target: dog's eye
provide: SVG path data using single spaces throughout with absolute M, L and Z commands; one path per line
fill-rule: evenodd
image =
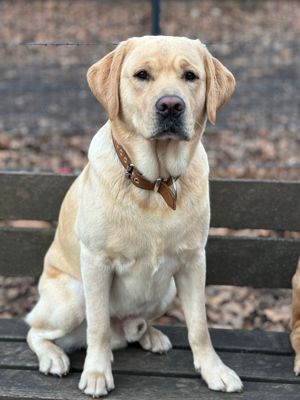
M 199 79 L 197 75 L 192 71 L 186 71 L 183 76 L 184 79 L 188 81 L 193 81 L 197 79 Z
M 141 70 L 139 71 L 133 76 L 141 80 L 149 80 L 150 78 L 150 74 L 145 70 Z

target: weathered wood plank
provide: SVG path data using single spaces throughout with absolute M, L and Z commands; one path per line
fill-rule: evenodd
M 54 236 L 54 230 L 48 229 L 24 229 L 0 228 L 0 272 L 2 275 L 21 276 L 36 276 L 41 274 L 44 256 Z
M 248 228 L 261 228 L 279 230 L 300 230 L 300 207 L 299 203 L 300 193 L 300 182 L 286 181 L 227 180 L 211 180 L 211 194 L 212 216 L 211 226 L 218 227 L 227 227 L 239 229 Z M 75 175 L 37 174 L 25 173 L 12 173 L 0 172 L 0 179 L 1 194 L 0 201 L 0 219 L 11 219 L 56 220 L 60 206 L 65 193 L 75 178 Z
M 137 376 L 114 374 L 116 389 L 107 397 L 112 400 L 136 399 L 141 400 L 155 400 L 160 399 L 171 400 L 193 400 L 197 399 L 214 400 L 230 399 L 231 400 L 283 400 L 299 400 L 299 385 L 256 382 L 245 382 L 244 393 L 231 393 L 227 395 L 223 393 L 210 391 L 206 386 L 201 379 L 171 378 L 147 376 Z M 79 391 L 78 386 L 80 375 L 79 373 L 73 373 L 61 379 L 49 376 L 44 376 L 36 371 L 12 370 L 0 370 L 0 399 L 11 400 L 29 399 L 42 400 L 86 400 L 88 397 Z
M 262 287 L 278 287 L 287 288 L 291 287 L 291 281 L 300 252 L 300 241 L 271 238 L 255 238 L 225 237 L 211 236 L 208 241 L 207 252 L 208 267 L 207 284 L 217 284 Z M 41 273 L 44 255 L 53 237 L 53 229 L 24 229 L 0 228 L 0 273 L 4 275 L 21 275 L 36 276 Z
M 289 335 L 286 333 L 259 331 L 234 330 L 228 329 L 210 329 L 210 333 L 213 344 L 216 349 L 220 351 L 229 351 L 256 352 L 254 353 L 261 352 L 267 354 L 281 354 L 286 355 L 293 354 L 289 339 Z M 187 337 L 187 331 L 185 327 L 163 326 L 159 326 L 159 329 L 169 336 L 174 347 L 175 348 L 189 349 L 190 348 Z
M 210 187 L 211 195 L 212 220 L 210 226 L 219 227 L 226 227 L 238 229 L 245 228 L 250 228 L 254 229 L 259 228 L 278 230 L 300 230 L 300 182 L 293 181 L 268 181 L 246 180 L 213 180 Z
M 231 330 L 232 329 L 209 329 L 214 347 L 218 350 L 224 351 L 262 352 L 265 353 L 291 355 L 293 352 L 289 340 L 288 334 L 284 333 L 261 331 Z M 24 321 L 15 319 L 2 319 L 0 322 L 0 341 L 25 341 L 28 328 Z M 187 331 L 185 327 L 173 326 L 158 326 L 159 329 L 169 336 L 174 348 L 190 349 L 187 337 Z
M 28 326 L 23 320 L 19 319 L 0 319 L 0 340 L 9 340 L 24 341 L 26 337 L 28 330 Z
M 117 373 L 125 373 L 158 376 L 172 376 L 189 378 L 198 376 L 194 369 L 192 359 L 192 354 L 190 350 L 175 349 L 171 350 L 167 355 L 160 356 L 146 352 L 136 347 L 132 347 L 114 352 L 114 357 L 113 370 Z M 300 379 L 293 374 L 293 361 L 294 357 L 291 355 L 278 355 L 258 353 L 226 352 L 219 353 L 225 363 L 235 370 L 243 379 L 273 382 L 296 383 L 300 383 Z M 0 344 L 0 368 L 31 369 L 37 369 L 37 358 L 31 351 L 25 342 L 6 342 L 2 341 Z M 72 370 L 82 371 L 85 354 L 83 351 L 73 353 L 70 357 Z
M 74 180 L 76 176 L 72 175 L 44 174 L 0 172 L 0 179 L 1 194 L 0 199 L 0 219 L 9 219 L 13 220 L 17 219 L 40 220 L 50 221 L 57 220 L 60 205 L 66 192 Z
M 296 268 L 298 258 L 300 254 L 300 241 L 296 240 L 288 240 L 273 238 L 251 238 L 216 236 L 209 237 L 207 248 L 207 284 L 217 284 L 241 286 L 249 286 L 259 288 L 291 288 L 291 280 Z

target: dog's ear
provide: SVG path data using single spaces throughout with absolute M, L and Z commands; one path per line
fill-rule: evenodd
M 117 48 L 108 54 L 106 56 L 90 67 L 87 73 L 87 80 L 90 88 L 96 99 L 100 102 L 107 112 L 110 119 L 113 120 L 118 116 L 119 110 L 119 87 L 121 67 L 126 53 L 126 42 L 121 42 L 117 47 Z
M 218 60 L 215 58 L 205 49 L 205 54 L 204 59 L 206 75 L 206 108 L 207 116 L 209 120 L 214 125 L 216 121 L 216 113 L 227 101 L 231 96 L 234 90 L 235 86 L 235 79 L 231 72 Z

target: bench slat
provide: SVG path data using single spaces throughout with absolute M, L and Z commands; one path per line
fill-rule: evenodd
M 147 376 L 136 376 L 115 374 L 115 378 L 116 390 L 110 393 L 109 399 L 114 400 L 134 399 L 145 400 L 154 400 L 158 399 L 173 400 L 193 400 L 197 399 L 214 400 L 222 400 L 226 398 L 230 398 L 230 400 L 256 399 L 261 400 L 299 400 L 299 386 L 291 384 L 282 384 L 258 382 L 245 382 L 244 392 L 240 394 L 232 393 L 228 397 L 223 393 L 210 391 L 201 379 L 172 378 Z M 1 384 L 0 399 L 11 400 L 29 399 L 42 400 L 86 400 L 87 396 L 81 393 L 77 388 L 80 377 L 80 373 L 72 373 L 68 376 L 61 379 L 49 376 L 44 376 L 36 371 L 18 370 L 0 370 L 0 380 Z
M 252 228 L 259 228 L 279 230 L 300 230 L 300 182 L 276 181 L 232 180 L 212 180 L 210 184 L 212 213 L 211 227 L 225 227 L 237 229 Z M 59 209 L 65 193 L 75 178 L 75 175 L 38 174 L 24 173 L 14 173 L 0 172 L 0 179 L 1 194 L 0 199 L 0 219 L 24 219 L 52 221 L 57 219 Z
M 193 367 L 192 354 L 190 350 L 174 349 L 164 356 L 160 357 L 136 347 L 131 347 L 126 349 L 115 351 L 113 369 L 117 373 L 127 373 L 139 375 L 142 370 L 142 375 L 165 376 L 172 376 L 188 378 L 199 376 Z M 278 355 L 258 353 L 230 352 L 226 352 L 218 351 L 224 362 L 236 371 L 243 379 L 250 380 L 256 380 L 272 382 L 300 383 L 300 379 L 294 375 L 293 368 L 293 363 L 294 357 L 291 355 Z M 0 368 L 16 368 L 37 369 L 38 365 L 37 358 L 25 342 L 0 342 Z M 85 355 L 84 351 L 78 351 L 70 355 L 71 369 L 77 371 L 81 371 L 83 366 Z
M 43 258 L 54 236 L 54 230 L 50 229 L 24 229 L 4 228 L 0 228 L 0 271 L 2 275 L 15 276 L 39 276 L 42 270 Z
M 249 228 L 250 229 L 262 229 L 300 231 L 300 182 L 278 181 L 238 180 L 215 180 L 211 182 L 210 190 L 211 192 L 211 203 L 212 215 L 211 226 L 216 227 L 225 227 L 237 229 Z
M 247 286 L 259 288 L 291 288 L 291 280 L 294 274 L 300 252 L 300 241 L 296 240 L 287 240 L 275 238 L 251 238 L 218 236 L 213 236 L 209 238 L 207 248 L 207 283 L 221 285 Z
M 289 288 L 300 251 L 300 241 L 271 238 L 250 238 L 211 236 L 208 241 L 207 252 L 208 267 L 207 284 L 214 284 L 261 287 L 274 287 Z M 2 275 L 19 275 L 36 276 L 41 274 L 43 258 L 53 238 L 54 231 L 50 229 L 28 229 L 0 228 L 0 270 Z
M 0 186 L 1 190 L 0 203 L 0 219 L 19 220 L 38 220 L 53 221 L 57 220 L 59 210 L 62 201 L 66 192 L 76 177 L 75 175 L 62 175 L 47 173 L 43 174 L 23 173 L 12 173 L 0 172 Z
M 290 344 L 288 334 L 284 333 L 261 331 L 254 331 L 223 329 L 209 329 L 214 347 L 219 351 L 226 351 L 261 352 L 267 354 L 294 354 Z M 2 319 L 0 322 L 0 341 L 25 341 L 28 328 L 24 321 L 16 319 Z M 175 326 L 158 326 L 159 329 L 169 336 L 174 348 L 185 349 L 190 349 L 187 337 L 187 331 L 185 327 Z

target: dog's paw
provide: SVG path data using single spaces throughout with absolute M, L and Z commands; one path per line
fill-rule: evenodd
M 70 362 L 69 359 L 66 354 L 62 351 L 52 351 L 47 353 L 40 356 L 39 359 L 39 371 L 47 375 L 50 374 L 55 375 L 61 377 L 68 374 L 70 366 Z
M 113 390 L 115 388 L 114 383 L 113 377 L 110 367 L 105 372 L 101 372 L 96 370 L 91 370 L 83 371 L 80 380 L 79 385 L 79 389 L 83 391 L 85 394 L 90 395 L 95 398 L 102 396 L 107 395 L 109 391 Z
M 122 324 L 123 329 L 127 342 L 131 343 L 140 340 L 145 333 L 147 329 L 147 324 L 146 320 L 140 317 L 131 317 L 125 319 Z
M 224 364 L 220 359 L 216 359 L 218 360 L 212 363 L 208 362 L 200 368 L 195 368 L 200 372 L 202 377 L 206 382 L 209 388 L 210 389 L 215 391 L 230 392 L 241 392 L 243 388 L 243 383 L 235 372 Z
M 168 352 L 172 347 L 172 345 L 168 337 L 164 334 L 158 330 L 152 327 L 149 327 L 139 342 L 142 348 L 148 351 L 161 354 Z

